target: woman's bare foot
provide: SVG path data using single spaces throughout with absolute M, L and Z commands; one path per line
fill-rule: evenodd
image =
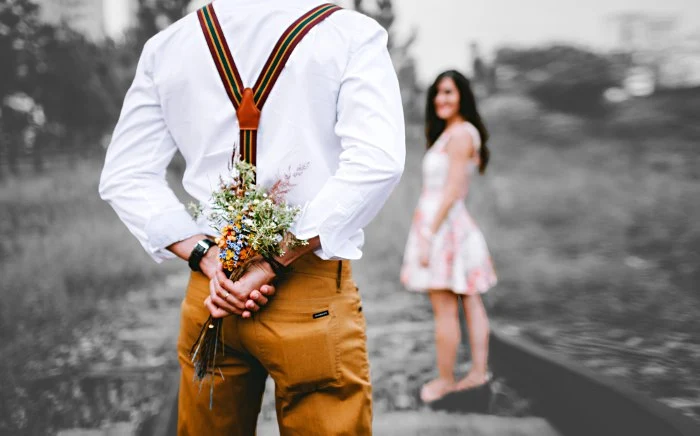
M 467 375 L 456 384 L 454 390 L 464 390 L 474 388 L 482 385 L 486 383 L 491 379 L 488 373 L 479 371 L 470 371 Z
M 423 385 L 421 390 L 420 397 L 423 402 L 428 403 L 439 399 L 453 390 L 455 385 L 454 380 L 448 380 L 440 378 L 437 378 Z

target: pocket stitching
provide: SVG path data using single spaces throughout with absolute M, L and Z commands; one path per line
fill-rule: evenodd
M 336 345 L 338 338 L 338 324 L 336 311 L 332 304 L 328 304 L 327 309 L 330 313 L 330 317 L 326 331 L 329 333 L 326 339 L 326 345 L 330 348 L 326 351 L 329 355 L 331 367 L 329 373 L 331 380 L 315 382 L 299 382 L 295 385 L 291 385 L 288 378 L 285 389 L 291 391 L 306 391 L 320 389 L 337 384 L 341 380 L 342 374 L 340 368 L 340 348 Z M 288 353 L 289 347 L 284 347 L 282 350 L 283 354 Z M 312 317 L 312 312 L 307 315 Z M 290 376 L 287 371 L 287 378 Z M 287 359 L 285 354 L 285 360 Z

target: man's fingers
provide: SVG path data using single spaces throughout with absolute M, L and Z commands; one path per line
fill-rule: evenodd
M 207 298 L 204 303 L 205 307 L 206 306 L 213 318 L 222 318 L 227 316 L 230 315 L 229 313 L 215 305 L 210 298 Z
M 208 296 L 205 302 L 205 306 L 209 307 L 207 304 L 207 302 L 219 310 L 227 313 L 228 314 L 240 314 L 244 308 L 243 304 L 240 309 L 233 306 L 224 301 L 219 297 L 215 294 Z M 215 313 L 210 310 L 210 311 L 214 316 Z
M 260 286 L 260 292 L 264 295 L 268 297 L 269 297 L 273 296 L 276 292 L 276 288 L 274 286 L 267 284 Z
M 212 303 L 221 309 L 231 314 L 240 314 L 245 307 L 246 306 L 239 302 L 242 307 L 240 308 L 236 306 L 230 304 L 218 296 L 211 299 Z
M 252 317 L 252 315 L 250 311 L 246 310 L 247 311 L 243 311 L 241 315 L 242 318 L 247 319 Z
M 247 310 L 252 312 L 256 312 L 260 310 L 260 306 L 257 304 L 252 300 L 247 300 L 245 304 L 245 306 Z
M 233 283 L 233 282 L 229 280 L 225 273 L 221 270 L 217 270 L 215 276 L 218 283 L 221 287 L 225 289 L 230 287 Z
M 268 298 L 263 295 L 260 291 L 253 291 L 250 296 L 250 300 L 249 301 L 251 300 L 261 306 L 265 306 L 268 302 Z
M 226 310 L 230 313 L 240 314 L 245 307 L 243 303 L 237 299 L 227 291 L 220 287 L 217 279 L 210 280 L 210 300 L 219 308 Z
M 250 291 L 245 291 L 244 287 L 238 282 L 234 282 L 227 278 L 223 272 L 217 272 L 217 281 L 221 288 L 231 294 L 239 300 L 245 301 L 244 300 L 248 299 L 248 293 L 246 293 Z

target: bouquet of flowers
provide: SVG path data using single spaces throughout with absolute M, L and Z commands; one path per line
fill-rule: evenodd
M 267 190 L 256 185 L 256 168 L 252 164 L 235 159 L 229 180 L 220 179 L 219 187 L 211 194 L 210 211 L 207 216 L 217 234 L 216 242 L 220 250 L 219 259 L 227 276 L 234 282 L 242 277 L 253 262 L 265 257 L 284 255 L 284 249 L 307 244 L 309 242 L 296 239 L 289 231 L 301 209 L 288 205 L 285 200 L 285 196 L 293 186 L 291 179 L 300 175 L 307 166 L 299 166 L 294 173 L 287 173 Z M 214 319 L 211 315 L 204 324 L 199 336 L 191 350 L 191 358 L 195 368 L 195 378 L 202 383 L 207 375 L 214 376 L 217 352 L 224 353 L 222 319 Z M 202 205 L 191 205 L 195 218 L 203 214 Z M 210 393 L 210 409 L 212 397 Z

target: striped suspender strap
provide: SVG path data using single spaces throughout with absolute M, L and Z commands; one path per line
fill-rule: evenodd
M 236 111 L 240 129 L 240 153 L 243 160 L 257 166 L 256 159 L 257 133 L 261 111 L 282 70 L 294 49 L 307 33 L 317 24 L 341 8 L 332 4 L 323 4 L 311 10 L 298 19 L 283 33 L 266 62 L 253 88 L 244 87 L 233 58 L 212 5 L 208 4 L 197 11 L 201 27 L 213 59 L 227 93 Z

